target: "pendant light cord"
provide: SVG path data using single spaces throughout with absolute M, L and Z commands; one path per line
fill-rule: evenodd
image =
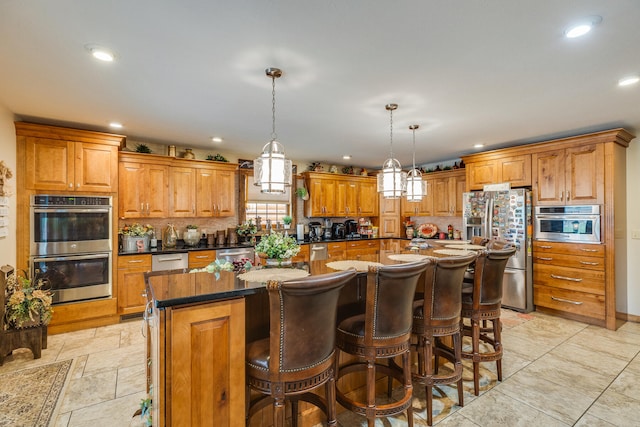
M 276 128 L 275 121 L 276 110 L 275 109 L 275 76 L 272 76 L 272 132 L 271 137 L 274 142 L 277 138 Z
M 415 140 L 415 127 L 412 129 L 413 133 L 413 169 L 414 170 L 416 169 L 415 160 L 415 153 L 416 149 Z
M 392 159 L 394 158 L 393 153 L 393 109 L 388 110 L 390 111 L 390 158 Z

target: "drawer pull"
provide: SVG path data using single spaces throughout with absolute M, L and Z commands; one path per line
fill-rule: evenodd
M 208 256 L 204 255 L 199 255 L 195 256 L 195 258 L 200 259 L 205 259 L 209 258 Z
M 130 260 L 126 262 L 130 263 L 141 263 L 144 261 L 142 260 Z
M 559 298 L 551 296 L 551 299 L 559 302 L 563 302 L 576 305 L 581 305 L 584 303 L 582 302 L 569 300 L 561 298 Z
M 588 265 L 595 266 L 600 264 L 597 262 L 592 262 L 581 261 L 579 262 L 584 265 Z
M 551 261 L 554 259 L 550 257 L 536 257 L 536 259 L 546 261 Z
M 549 245 L 541 245 L 538 247 L 545 249 L 550 249 L 553 247 Z
M 575 282 L 580 282 L 584 279 L 578 278 L 574 278 L 563 276 L 561 276 L 552 274 L 550 275 L 552 278 L 570 281 Z
M 588 252 L 598 252 L 598 250 L 596 249 L 591 249 L 581 248 L 581 251 Z

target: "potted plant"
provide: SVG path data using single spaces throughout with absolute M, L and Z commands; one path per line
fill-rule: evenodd
M 260 258 L 266 259 L 266 265 L 276 265 L 278 266 L 291 264 L 291 258 L 298 254 L 301 248 L 293 237 L 284 235 L 283 233 L 273 232 L 267 235 L 263 235 L 261 239 L 254 248 Z
M 141 252 L 149 250 L 150 238 L 154 231 L 153 227 L 149 224 L 143 225 L 139 223 L 135 223 L 131 225 L 125 224 L 119 231 L 119 235 L 121 236 L 122 248 L 124 252 Z
M 288 215 L 282 218 L 283 224 L 284 229 L 290 229 L 290 228 L 292 221 L 292 217 Z
M 246 237 L 256 233 L 257 231 L 257 226 L 253 223 L 252 219 L 250 219 L 242 224 L 241 224 L 236 227 L 236 232 L 239 236 Z
M 53 312 L 52 305 L 52 293 L 47 287 L 47 283 L 44 279 L 38 278 L 32 281 L 23 271 L 23 276 L 19 276 L 15 271 L 7 278 L 6 287 L 6 296 L 5 313 L 8 323 L 14 327 L 19 328 L 46 325 L 50 322 Z

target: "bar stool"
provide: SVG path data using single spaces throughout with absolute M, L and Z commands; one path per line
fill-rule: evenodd
M 358 372 L 366 372 L 366 401 L 362 402 L 348 397 L 337 387 L 337 402 L 347 409 L 367 418 L 369 427 L 374 427 L 375 417 L 384 417 L 407 411 L 408 426 L 413 426 L 411 370 L 409 356 L 412 319 L 412 303 L 419 278 L 431 261 L 427 259 L 419 262 L 384 266 L 371 266 L 368 271 L 365 295 L 365 311 L 345 319 L 338 325 L 336 337 L 337 354 L 335 371 L 337 380 L 351 373 Z M 382 404 L 377 404 L 375 393 L 377 372 L 395 378 L 403 385 L 403 396 L 393 402 Z M 402 356 L 402 370 L 399 371 L 385 364 L 377 363 L 381 359 L 389 359 L 396 356 Z M 343 366 L 339 366 L 339 356 L 341 352 L 356 356 L 356 360 Z
M 338 298 L 343 285 L 356 278 L 356 269 L 344 271 L 282 282 L 276 281 L 266 282 L 269 299 L 270 337 L 248 343 L 246 350 L 246 377 L 249 390 L 255 390 L 263 394 L 249 402 L 247 414 L 247 426 L 252 415 L 273 402 L 274 412 L 274 426 L 285 427 L 285 400 L 292 402 L 292 426 L 297 426 L 298 399 L 317 405 L 327 415 L 327 426 L 337 426 L 334 377 L 335 353 L 335 330 Z M 325 397 L 310 392 L 325 384 Z
M 469 288 L 463 288 L 462 299 L 461 323 L 463 336 L 471 336 L 472 352 L 462 352 L 463 359 L 469 359 L 473 361 L 474 384 L 474 395 L 479 395 L 479 363 L 495 361 L 496 363 L 498 381 L 502 381 L 502 367 L 501 362 L 503 351 L 501 340 L 501 323 L 500 318 L 503 276 L 509 258 L 516 252 L 516 248 L 507 244 L 502 249 L 490 249 L 479 253 L 475 263 L 475 269 L 473 286 Z M 480 351 L 480 342 L 488 344 L 492 347 L 493 351 Z M 464 323 L 464 319 L 469 319 L 470 323 L 468 325 Z M 487 326 L 487 322 L 491 322 L 491 326 Z
M 426 390 L 426 399 L 427 421 L 428 425 L 432 425 L 433 387 L 437 385 L 457 383 L 459 406 L 464 406 L 462 381 L 461 334 L 460 330 L 462 283 L 466 269 L 476 258 L 476 254 L 472 253 L 466 256 L 442 258 L 436 258 L 428 267 L 425 273 L 424 288 L 419 290 L 422 294 L 422 299 L 415 300 L 413 304 L 413 322 L 412 333 L 416 338 L 415 348 L 418 358 L 418 372 L 413 374 L 412 380 L 425 386 Z M 445 374 L 438 374 L 440 355 L 453 364 L 452 372 Z M 452 336 L 452 346 L 445 345 L 439 337 Z M 432 360 L 435 355 L 435 370 Z

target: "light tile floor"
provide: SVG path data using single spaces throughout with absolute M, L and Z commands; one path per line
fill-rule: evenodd
M 503 381 L 497 384 L 494 363 L 483 365 L 480 397 L 473 396 L 472 370 L 465 364 L 464 384 L 465 392 L 465 407 L 458 406 L 456 388 L 444 386 L 434 391 L 434 425 L 447 426 L 640 426 L 640 324 L 627 322 L 615 332 L 601 328 L 538 313 L 523 314 L 503 309 L 503 340 L 504 344 Z M 131 418 L 145 395 L 145 367 L 144 340 L 140 320 L 109 326 L 50 336 L 47 349 L 43 350 L 41 359 L 34 360 L 29 350 L 18 350 L 5 360 L 0 372 L 49 363 L 59 360 L 74 359 L 70 381 L 66 390 L 55 426 L 140 426 L 139 418 Z M 424 389 L 418 385 L 414 389 L 414 426 L 426 426 Z M 346 427 L 367 425 L 365 419 L 344 411 L 338 417 L 340 425 Z M 404 416 L 376 420 L 376 426 L 403 426 L 407 424 Z

